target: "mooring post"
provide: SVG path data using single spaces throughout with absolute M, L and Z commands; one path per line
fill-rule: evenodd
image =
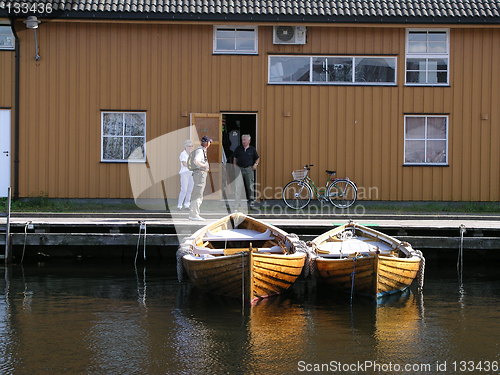
M 8 264 L 12 263 L 12 250 L 10 242 L 10 223 L 11 201 L 11 189 L 12 188 L 8 187 L 7 206 L 6 232 L 5 249 L 5 263 Z

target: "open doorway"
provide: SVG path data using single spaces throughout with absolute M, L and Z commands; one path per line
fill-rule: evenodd
M 257 148 L 256 137 L 257 139 L 257 115 L 254 113 L 222 113 L 222 136 L 224 152 L 228 162 L 232 164 L 232 155 L 235 148 L 241 144 L 241 135 L 248 134 L 251 136 L 251 145 Z
M 233 112 L 229 113 L 222 112 L 222 137 L 223 151 L 226 162 L 232 164 L 233 162 L 233 153 L 236 147 L 241 144 L 241 136 L 248 133 L 251 137 L 250 145 L 251 145 L 258 149 L 257 140 L 257 113 L 237 113 Z M 228 190 L 226 193 L 226 199 L 235 200 L 235 191 Z M 255 176 L 255 181 L 257 182 L 257 176 Z M 235 177 L 233 176 L 229 176 L 230 179 Z

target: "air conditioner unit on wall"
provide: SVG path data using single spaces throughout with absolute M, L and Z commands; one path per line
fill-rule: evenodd
M 297 45 L 306 44 L 306 26 L 273 26 L 273 44 L 293 44 Z

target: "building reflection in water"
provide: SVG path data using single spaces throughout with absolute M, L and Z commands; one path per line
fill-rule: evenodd
M 351 306 L 348 300 L 319 291 L 308 283 L 299 282 L 288 294 L 265 300 L 255 306 L 242 309 L 240 302 L 207 295 L 191 287 L 189 283 L 177 283 L 174 273 L 167 277 L 162 267 L 153 272 L 139 268 L 137 273 L 133 265 L 113 270 L 84 267 L 25 267 L 24 271 L 19 267 L 3 268 L 4 276 L 0 282 L 0 374 L 7 374 L 182 374 L 242 374 L 297 373 L 299 362 L 326 364 L 336 361 L 346 363 L 361 361 L 377 361 L 381 363 L 425 363 L 462 358 L 498 360 L 499 331 L 494 327 L 500 316 L 500 285 L 498 281 L 483 283 L 466 283 L 467 297 L 461 304 L 456 291 L 456 282 L 431 281 L 426 284 L 425 315 L 421 296 L 409 293 L 385 299 L 378 305 L 368 300 L 357 298 Z

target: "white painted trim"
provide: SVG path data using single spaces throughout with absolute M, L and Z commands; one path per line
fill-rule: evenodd
M 0 112 L 0 138 L 4 141 L 7 148 L 1 146 L 0 152 L 0 156 L 3 160 L 2 161 L 2 165 L 5 160 L 4 158 L 7 158 L 6 165 L 6 171 L 2 170 L 2 174 L 0 177 L 1 184 L 0 185 L 0 197 L 8 197 L 8 188 L 10 187 L 11 177 L 11 109 L 2 109 Z M 8 154 L 4 154 L 5 151 Z
M 147 156 L 147 152 L 146 148 L 147 142 L 147 111 L 101 111 L 101 154 L 100 161 L 104 163 L 142 163 L 146 162 Z M 103 152 L 103 140 L 108 136 L 104 136 L 103 121 L 104 114 L 109 114 L 107 113 L 128 114 L 144 114 L 144 136 L 126 136 L 123 134 L 124 130 L 124 127 L 122 127 L 122 135 L 116 136 L 109 136 L 111 137 L 134 138 L 144 138 L 144 143 L 143 145 L 144 149 L 144 159 L 138 159 L 130 160 L 124 158 L 124 146 L 122 149 L 122 155 L 123 159 L 104 159 Z
M 398 79 L 397 75 L 398 69 L 398 60 L 397 56 L 388 56 L 358 55 L 339 56 L 337 55 L 268 55 L 268 79 L 267 83 L 271 85 L 315 85 L 346 86 L 397 86 Z M 355 82 L 355 62 L 356 58 L 368 58 L 379 59 L 381 58 L 394 60 L 394 82 Z M 313 59 L 318 58 L 324 58 L 348 58 L 352 59 L 352 82 L 322 81 L 312 81 L 313 77 L 313 73 L 312 69 L 313 65 Z M 298 57 L 309 58 L 309 81 L 271 81 L 271 57 Z
M 404 152 L 403 157 L 403 166 L 449 166 L 449 115 L 437 115 L 427 114 L 425 115 L 404 115 L 404 119 L 403 148 Z M 418 117 L 425 118 L 425 135 L 427 132 L 427 120 L 430 118 L 445 118 L 446 126 L 446 139 L 431 139 L 434 140 L 441 140 L 446 142 L 446 158 L 445 162 L 441 163 L 437 163 L 417 162 L 416 163 L 406 162 L 406 132 L 407 118 L 415 118 Z M 425 141 L 424 156 L 425 158 L 427 155 L 427 138 L 411 139 L 409 140 Z
M 226 54 L 235 55 L 258 55 L 258 39 L 259 41 L 258 33 L 258 26 L 251 26 L 229 25 L 213 25 L 213 54 L 222 55 L 228 55 Z M 254 30 L 254 46 L 255 46 L 254 50 L 249 51 L 245 50 L 217 50 L 217 40 L 216 36 L 218 28 L 233 29 L 237 29 Z

